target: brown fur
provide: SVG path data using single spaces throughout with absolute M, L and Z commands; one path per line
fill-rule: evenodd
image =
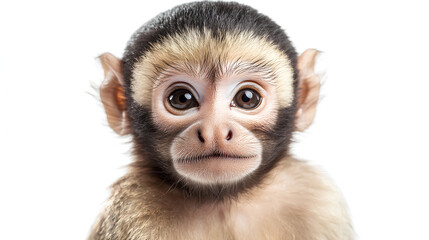
M 129 173 L 112 186 L 112 195 L 107 204 L 105 211 L 99 218 L 89 239 L 114 239 L 118 240 L 127 239 L 184 239 L 188 240 L 197 239 L 251 239 L 344 240 L 353 239 L 353 233 L 342 197 L 328 179 L 315 169 L 304 162 L 285 157 L 269 175 L 260 186 L 245 194 L 240 195 L 237 199 L 218 202 L 199 203 L 187 198 L 177 190 L 170 190 L 168 186 L 150 178 L 148 174 L 142 174 L 131 169 Z

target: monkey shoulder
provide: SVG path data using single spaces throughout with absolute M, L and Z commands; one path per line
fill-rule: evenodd
M 162 227 L 168 225 L 168 221 L 172 218 L 167 214 L 172 212 L 169 205 L 161 200 L 162 194 L 153 189 L 157 189 L 131 175 L 126 175 L 120 179 L 111 186 L 111 196 L 106 203 L 103 211 L 94 225 L 88 240 L 99 240 L 152 239 L 163 239 L 160 235 L 168 235 L 168 228 Z
M 269 220 L 265 220 L 270 224 L 277 222 L 285 231 L 286 236 L 282 234 L 282 239 L 339 239 L 346 240 L 353 239 L 354 234 L 351 225 L 346 204 L 342 195 L 330 179 L 318 169 L 305 162 L 290 158 L 280 163 L 277 167 L 267 179 L 266 185 L 256 196 L 252 204 L 260 204 L 261 209 L 266 208 L 269 213 L 266 217 L 277 221 Z

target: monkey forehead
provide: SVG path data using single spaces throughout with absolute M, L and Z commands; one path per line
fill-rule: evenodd
M 163 72 L 171 68 L 185 72 L 197 76 L 203 76 L 209 80 L 215 81 L 226 74 L 232 74 L 237 71 L 254 73 L 257 72 L 265 79 L 275 84 L 278 102 L 280 107 L 287 107 L 292 104 L 294 96 L 293 81 L 293 68 L 290 60 L 287 55 L 265 37 L 258 36 L 250 32 L 228 32 L 217 36 L 209 30 L 205 29 L 204 31 L 194 30 L 190 30 L 172 35 L 153 45 L 150 50 L 142 56 L 134 66 L 131 81 L 132 97 L 140 105 L 150 108 L 152 99 L 152 89 L 162 78 Z

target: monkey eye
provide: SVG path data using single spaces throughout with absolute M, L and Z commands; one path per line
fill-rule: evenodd
M 189 90 L 185 89 L 178 89 L 174 91 L 169 95 L 168 100 L 171 106 L 176 109 L 181 110 L 186 110 L 194 107 L 198 107 L 199 105 L 197 101 L 193 95 Z
M 240 90 L 235 96 L 233 102 L 233 106 L 235 106 L 248 110 L 254 109 L 254 108 L 258 107 L 261 101 L 261 97 L 259 93 L 256 90 L 248 88 L 247 88 Z

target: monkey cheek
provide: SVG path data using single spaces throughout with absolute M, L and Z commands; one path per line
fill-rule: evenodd
M 185 162 L 187 161 L 174 160 L 173 165 L 178 174 L 185 178 L 185 179 L 198 184 L 234 183 L 239 181 L 251 173 L 259 167 L 262 158 L 259 154 L 251 157 L 235 159 L 237 158 L 217 157 L 212 157 L 201 160 Z

